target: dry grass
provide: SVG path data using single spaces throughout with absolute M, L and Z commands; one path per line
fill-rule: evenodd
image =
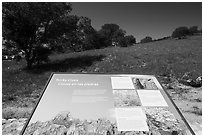
M 137 44 L 131 47 L 122 48 L 116 47 L 112 47 L 103 49 L 86 51 L 82 52 L 65 54 L 55 55 L 50 56 L 51 62 L 47 64 L 36 66 L 31 70 L 25 70 L 25 61 L 18 63 L 14 61 L 2 61 L 2 86 L 3 104 L 3 108 L 7 106 L 11 102 L 16 102 L 20 99 L 25 98 L 32 98 L 33 94 L 32 95 L 33 91 L 37 91 L 41 92 L 45 84 L 49 77 L 52 72 L 80 72 L 123 73 L 144 74 L 156 75 L 162 83 L 166 83 L 170 82 L 164 78 L 170 75 L 180 80 L 187 71 L 188 73 L 188 77 L 193 79 L 197 77 L 202 75 L 202 36 L 194 36 L 186 39 L 178 40 L 171 39 L 154 42 L 143 44 Z M 19 104 L 11 103 L 18 107 Z M 37 99 L 37 97 L 33 99 Z
M 9 107 L 5 108 L 3 108 L 2 113 L 2 118 L 6 119 L 10 119 L 17 118 L 15 119 L 25 118 L 29 118 L 30 115 L 32 110 L 31 108 L 25 108 L 25 107 L 23 108 Z

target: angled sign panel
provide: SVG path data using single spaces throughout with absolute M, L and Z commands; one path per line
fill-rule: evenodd
M 28 135 L 43 135 L 47 134 L 52 135 L 137 135 L 142 134 L 151 135 L 176 134 L 180 135 L 195 134 L 176 106 L 163 89 L 157 80 L 154 76 L 140 75 L 102 74 L 76 74 L 54 73 L 48 82 L 40 99 L 23 129 L 21 134 Z

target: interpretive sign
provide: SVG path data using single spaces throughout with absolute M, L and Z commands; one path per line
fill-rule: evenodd
M 137 135 L 142 134 L 151 135 L 176 134 L 180 135 L 195 134 L 174 103 L 163 89 L 157 80 L 154 76 L 140 75 L 104 74 L 74 74 L 54 73 L 50 78 L 31 116 L 22 130 L 21 134 L 30 135 L 28 134 L 37 135 L 49 134 L 52 135 L 90 135 L 88 134 L 97 135 Z

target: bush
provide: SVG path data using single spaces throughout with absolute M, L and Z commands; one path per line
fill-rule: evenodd
M 87 36 L 84 42 L 83 49 L 84 50 L 99 49 L 103 47 L 104 45 L 99 35 L 99 33 L 98 35 L 96 31 L 95 33 L 94 33 L 87 35 Z
M 198 33 L 198 27 L 197 26 L 193 26 L 189 28 L 189 33 L 190 35 L 194 35 L 194 34 Z
M 189 36 L 189 29 L 186 27 L 180 27 L 176 28 L 173 32 L 172 35 L 173 38 L 180 38 L 178 39 L 185 38 L 188 34 Z
M 131 45 L 136 44 L 136 40 L 133 35 L 127 35 L 129 36 L 125 36 L 126 42 L 128 46 L 133 46 Z
M 141 44 L 142 43 L 152 42 L 152 38 L 148 36 L 144 38 L 141 40 Z
M 122 37 L 118 39 L 118 46 L 121 47 L 127 47 L 128 45 L 127 46 L 127 42 L 125 38 L 126 37 Z

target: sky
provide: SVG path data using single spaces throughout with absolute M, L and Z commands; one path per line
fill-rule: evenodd
M 154 39 L 161 38 L 166 36 L 170 36 L 175 29 L 176 28 L 182 26 L 186 26 L 188 27 L 193 26 L 197 26 L 200 30 L 202 26 L 202 2 L 185 2 L 180 3 L 176 2 L 165 2 L 161 3 L 157 2 L 116 2 L 71 2 L 73 10 L 71 14 L 74 14 L 80 16 L 85 16 L 90 18 L 92 22 L 92 26 L 97 30 L 99 30 L 103 24 L 109 23 L 113 23 L 117 24 L 124 30 L 125 30 L 127 35 L 133 35 L 138 43 L 143 37 L 149 36 Z

